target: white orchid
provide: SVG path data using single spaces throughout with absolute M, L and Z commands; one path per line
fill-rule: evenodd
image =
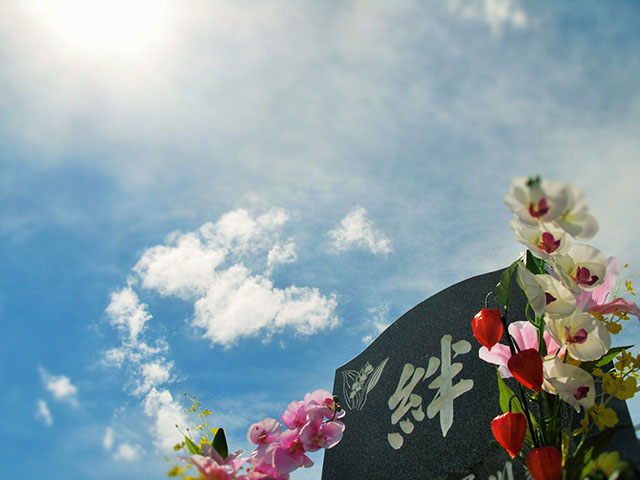
M 611 343 L 610 335 L 605 326 L 602 322 L 588 313 L 577 311 L 566 317 L 549 319 L 546 325 L 553 338 L 561 345 L 566 346 L 569 353 L 574 359 L 581 361 L 587 361 L 596 360 L 602 357 L 609 350 Z
M 606 260 L 603 254 L 595 248 L 587 245 L 578 245 L 576 244 L 571 246 L 566 254 L 556 256 L 551 259 L 551 263 L 556 273 L 567 288 L 568 288 L 576 295 L 580 294 L 584 290 L 593 290 L 599 286 L 604 280 L 606 275 Z
M 586 197 L 579 188 L 571 185 L 566 185 L 566 195 L 567 203 L 565 208 L 555 221 L 557 225 L 575 238 L 582 241 L 591 239 L 598 232 L 598 224 L 594 217 L 589 214 L 587 201 Z
M 542 389 L 549 393 L 559 395 L 563 400 L 571 405 L 579 412 L 581 407 L 588 409 L 592 407 L 595 403 L 595 385 L 592 377 L 589 373 L 582 369 L 573 365 L 563 363 L 557 356 L 549 355 L 543 360 L 543 382 Z
M 548 274 L 541 274 L 535 275 L 525 268 L 524 263 L 520 262 L 518 266 L 516 278 L 517 282 L 529 301 L 536 316 L 539 316 L 546 312 L 552 316 L 566 316 L 571 314 L 576 308 L 576 300 L 573 294 L 558 280 Z
M 569 315 L 575 311 L 577 303 L 574 296 L 559 280 L 548 274 L 535 275 L 536 280 L 540 285 L 545 294 L 546 305 L 544 311 L 552 316 L 565 316 Z
M 564 254 L 569 250 L 570 242 L 564 230 L 556 227 L 552 224 L 542 223 L 532 226 L 521 222 L 518 218 L 514 218 L 510 223 L 510 227 L 514 231 L 517 241 L 524 245 L 537 257 L 547 260 L 553 255 Z
M 539 177 L 534 178 L 518 177 L 513 180 L 510 191 L 505 196 L 504 201 L 507 206 L 516 216 L 523 223 L 534 226 L 540 222 L 549 223 L 555 220 L 560 214 L 566 210 L 568 201 L 567 196 L 567 183 L 539 179 Z
M 537 317 L 543 314 L 546 306 L 546 298 L 545 293 L 536 279 L 537 275 L 532 274 L 526 267 L 523 262 L 519 262 L 517 270 L 516 279 L 518 284 L 525 294 L 533 309 L 536 316 Z

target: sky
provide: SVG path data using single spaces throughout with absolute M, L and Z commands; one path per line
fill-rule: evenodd
M 226 428 L 231 448 L 247 448 L 246 428 L 266 416 L 277 417 L 290 402 L 317 388 L 332 389 L 334 370 L 361 352 L 388 325 L 418 303 L 454 283 L 509 265 L 522 251 L 508 226 L 511 215 L 502 202 L 513 178 L 536 174 L 577 185 L 585 194 L 601 229 L 590 244 L 629 263 L 629 274 L 639 273 L 640 203 L 640 5 L 636 2 L 478 0 L 474 1 L 354 1 L 57 0 L 0 0 L 0 361 L 0 459 L 7 477 L 62 479 L 162 478 L 171 465 L 162 458 L 180 437 L 173 424 L 189 425 L 183 393 L 195 394 L 212 413 L 212 424 Z M 640 328 L 633 318 L 616 344 L 640 343 Z M 320 479 L 322 455 L 312 455 L 316 467 L 294 474 L 293 479 Z M 629 403 L 635 423 L 640 423 L 640 400 Z

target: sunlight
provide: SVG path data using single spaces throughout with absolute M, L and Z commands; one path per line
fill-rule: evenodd
M 172 30 L 171 20 L 175 17 L 170 0 L 58 0 L 54 2 L 49 0 L 28 0 L 23 4 L 27 12 L 39 25 L 48 40 L 57 44 L 55 46 L 70 54 L 107 54 L 120 57 L 128 57 L 151 54 L 158 51 L 167 40 Z

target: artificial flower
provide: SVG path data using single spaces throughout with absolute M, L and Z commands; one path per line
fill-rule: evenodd
M 595 386 L 593 378 L 589 373 L 579 367 L 565 363 L 556 356 L 550 355 L 544 358 L 543 367 L 544 379 L 542 387 L 546 392 L 560 396 L 563 400 L 571 405 L 579 412 L 581 407 L 588 409 L 594 405 L 595 401 Z
M 631 313 L 640 319 L 640 310 L 636 304 L 625 299 L 621 298 L 612 298 L 615 289 L 617 285 L 617 281 L 621 268 L 621 262 L 618 258 L 610 257 L 606 261 L 606 276 L 602 284 L 592 291 L 584 291 L 576 295 L 577 305 L 584 311 L 588 311 L 603 315 L 619 313 Z
M 532 449 L 528 454 L 525 460 L 526 465 L 533 480 L 560 480 L 562 477 L 562 456 L 558 449 L 552 446 L 546 446 Z
M 481 344 L 489 350 L 499 341 L 503 333 L 503 326 L 500 311 L 496 309 L 488 309 L 484 308 L 475 315 L 471 323 L 472 329 L 475 337 L 478 341 Z
M 551 319 L 547 322 L 547 327 L 552 336 L 561 345 L 565 345 L 572 358 L 581 361 L 588 361 L 600 359 L 609 349 L 611 342 L 611 337 L 605 325 L 598 319 L 587 313 L 575 310 L 577 311 L 566 317 Z
M 526 436 L 527 426 L 526 418 L 523 413 L 515 412 L 508 412 L 494 418 L 491 423 L 492 432 L 495 438 L 498 442 L 509 454 L 513 458 L 519 453 L 522 448 Z
M 538 349 L 538 333 L 536 328 L 528 321 L 518 321 L 510 324 L 508 328 L 509 333 L 520 350 L 533 349 Z M 494 364 L 498 366 L 498 371 L 503 378 L 508 378 L 513 376 L 506 365 L 511 357 L 511 351 L 509 346 L 498 343 L 490 351 L 485 347 L 481 347 L 479 351 L 479 357 L 486 362 Z M 547 353 L 554 354 L 558 351 L 559 346 L 553 338 L 550 333 L 545 331 L 543 336 Z
M 559 276 L 564 285 L 576 295 L 580 294 L 584 290 L 595 290 L 599 285 L 603 283 L 606 273 L 606 259 L 599 250 L 587 245 L 572 245 L 566 254 L 560 255 L 553 258 L 551 262 L 554 268 L 554 272 Z
M 589 214 L 586 197 L 579 188 L 571 185 L 566 185 L 565 189 L 567 202 L 565 208 L 555 220 L 556 224 L 575 238 L 582 241 L 591 239 L 598 232 L 598 224 L 594 217 Z
M 531 178 L 519 177 L 512 181 L 511 188 L 504 199 L 505 204 L 516 216 L 523 223 L 534 226 L 539 222 L 548 223 L 553 221 L 567 208 L 567 200 L 566 183 Z
M 543 377 L 542 358 L 537 349 L 527 349 L 516 353 L 508 360 L 507 365 L 514 378 L 526 387 L 535 391 L 540 391 L 543 381 Z
M 532 226 L 513 219 L 510 223 L 510 227 L 514 231 L 517 241 L 524 245 L 537 257 L 547 260 L 553 255 L 562 254 L 566 253 L 570 247 L 570 243 L 565 232 L 561 229 L 555 227 L 551 224 L 537 224 Z

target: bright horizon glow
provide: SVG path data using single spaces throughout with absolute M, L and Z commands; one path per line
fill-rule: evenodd
M 47 0 L 28 0 L 24 5 L 25 13 L 37 23 L 43 35 L 52 42 L 57 43 L 56 47 L 71 55 L 105 54 L 117 57 L 129 57 L 157 53 L 168 39 L 173 30 L 172 20 L 176 18 L 168 0 L 58 0 L 54 2 Z

